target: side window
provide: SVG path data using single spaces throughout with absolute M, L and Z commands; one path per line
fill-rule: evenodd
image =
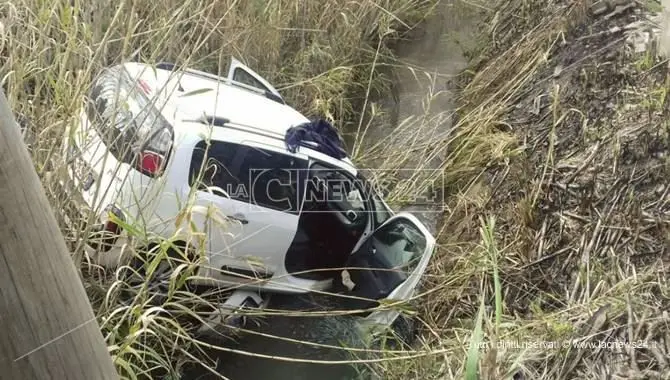
M 277 90 L 265 79 L 233 57 L 231 57 L 230 65 L 228 69 L 227 79 L 231 80 L 238 83 L 253 87 L 266 92 L 266 96 L 274 100 L 284 104 L 284 100 Z
M 240 145 L 227 142 L 213 141 L 209 144 L 203 140 L 196 144 L 192 157 L 189 175 L 189 184 L 191 187 L 196 186 L 198 190 L 203 190 L 208 187 L 215 186 L 220 188 L 233 198 L 245 197 L 243 193 L 245 189 L 237 175 L 236 168 L 233 167 L 235 158 L 239 151 Z
M 386 207 L 380 198 L 374 190 L 371 194 L 372 201 L 375 209 L 374 214 L 376 225 L 381 225 L 393 215 L 386 209 Z
M 360 173 L 359 173 L 357 179 L 361 184 L 366 195 L 365 197 L 371 202 L 374 208 L 374 212 L 373 210 L 375 224 L 377 227 L 381 225 L 393 215 L 390 213 L 384 204 L 375 186 Z
M 201 141 L 195 147 L 192 158 L 189 176 L 189 184 L 199 189 L 203 189 L 209 186 L 216 186 L 225 191 L 232 199 L 272 209 L 293 213 L 298 213 L 300 202 L 298 188 L 298 176 L 300 171 L 307 168 L 307 162 L 291 156 L 267 150 L 228 142 L 214 141 L 208 146 L 207 141 Z
M 265 91 L 269 91 L 269 89 L 245 70 L 241 68 L 235 68 L 233 74 L 233 80 Z
M 249 202 L 255 205 L 291 213 L 299 213 L 300 200 L 298 187 L 300 171 L 307 170 L 307 161 L 287 155 L 264 149 L 253 147 L 243 147 L 239 175 L 245 184 L 249 184 Z
M 426 250 L 427 244 L 425 236 L 414 224 L 407 220 L 401 219 L 397 219 L 383 226 L 373 234 L 373 240 L 378 252 L 382 255 L 387 262 L 390 268 L 402 269 L 408 276 L 416 267 Z

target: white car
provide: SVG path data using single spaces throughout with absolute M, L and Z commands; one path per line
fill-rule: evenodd
M 103 244 L 93 238 L 87 248 L 89 255 L 103 266 L 120 265 L 125 247 L 133 241 L 109 213 L 155 237 L 184 236 L 184 243 L 193 229 L 206 232 L 199 248 L 206 252 L 206 264 L 199 267 L 198 278 L 207 285 L 242 285 L 242 290 L 230 302 L 261 305 L 267 293 L 345 292 L 352 308 L 361 308 L 360 299 L 371 299 L 364 305 L 377 306 L 380 299 L 405 300 L 412 298 L 434 250 L 435 239 L 416 217 L 408 213 L 395 214 L 348 158 L 330 154 L 323 147 L 329 142 L 306 138 L 290 150 L 285 139 L 290 128 L 309 125 L 310 120 L 286 104 L 279 92 L 252 70 L 233 58 L 226 78 L 165 63 L 153 66 L 131 62 L 105 69 L 95 78 L 77 121 L 68 130 L 63 150 L 68 163 L 67 175 L 62 182 L 72 198 L 81 200 L 82 210 L 92 211 L 98 220 L 98 230 L 108 232 Z M 366 323 L 389 325 L 398 317 L 398 310 L 381 308 L 361 315 Z

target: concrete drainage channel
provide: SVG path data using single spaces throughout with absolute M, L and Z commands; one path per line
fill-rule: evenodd
M 366 133 L 361 146 L 374 146 L 374 157 L 395 157 L 397 151 L 406 150 L 408 140 L 415 147 L 425 146 L 426 151 L 418 151 L 398 167 L 397 163 L 376 161 L 367 167 L 396 170 L 408 173 L 434 170 L 441 164 L 441 152 L 428 151 L 430 143 L 438 142 L 448 134 L 451 128 L 452 97 L 446 86 L 449 79 L 465 69 L 467 62 L 463 55 L 464 47 L 457 42 L 471 38 L 474 26 L 446 0 L 441 6 L 441 13 L 429 21 L 418 39 L 397 47 L 401 68 L 395 74 L 398 86 L 395 97 L 380 100 L 382 107 L 398 124 L 393 133 L 389 133 L 389 129 L 395 129 L 387 122 L 376 122 Z M 237 343 L 221 342 L 223 346 L 247 353 L 225 352 L 216 353 L 219 373 L 231 380 L 259 380 L 271 378 L 300 380 L 305 379 L 336 380 L 357 379 L 357 372 L 351 365 L 314 363 L 309 361 L 346 361 L 352 359 L 352 353 L 323 346 L 330 345 L 341 347 L 362 347 L 353 318 L 345 316 L 313 317 L 295 315 L 302 311 L 321 311 L 328 307 L 328 300 L 317 295 L 291 296 L 273 295 L 268 309 L 282 309 L 293 315 L 282 315 L 263 318 L 260 326 L 256 327 L 251 323 L 252 332 L 244 334 Z M 421 202 L 410 202 L 400 210 L 414 212 L 433 232 L 438 233 L 442 205 L 438 202 L 426 202 L 424 197 Z M 198 368 L 188 373 L 184 379 L 213 379 L 217 377 Z M 323 345 L 319 346 L 298 343 L 304 341 Z M 427 164 L 425 157 L 432 157 Z

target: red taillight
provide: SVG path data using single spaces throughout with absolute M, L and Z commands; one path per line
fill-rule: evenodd
M 104 231 L 106 231 L 114 234 L 117 235 L 120 233 L 120 226 L 115 222 L 111 220 L 107 220 L 103 227 Z
M 140 153 L 139 160 L 139 169 L 145 174 L 153 176 L 159 174 L 161 170 L 163 163 L 164 157 L 161 155 L 154 152 L 149 151 L 145 151 Z
M 95 238 L 91 239 L 88 243 L 92 248 L 105 252 L 112 248 L 122 231 L 123 227 L 115 221 L 115 219 L 111 217 L 111 213 L 116 217 L 118 221 L 125 221 L 124 215 L 119 208 L 113 205 L 109 205 L 104 212 L 102 223 L 94 231 Z

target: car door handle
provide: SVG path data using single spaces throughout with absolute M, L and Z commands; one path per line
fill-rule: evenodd
M 248 221 L 243 214 L 238 214 L 240 213 L 230 216 L 226 216 L 230 219 L 235 220 L 239 222 L 244 225 L 248 224 L 249 223 Z
M 230 198 L 229 194 L 218 186 L 203 186 L 202 189 L 207 192 L 214 195 L 227 198 Z

